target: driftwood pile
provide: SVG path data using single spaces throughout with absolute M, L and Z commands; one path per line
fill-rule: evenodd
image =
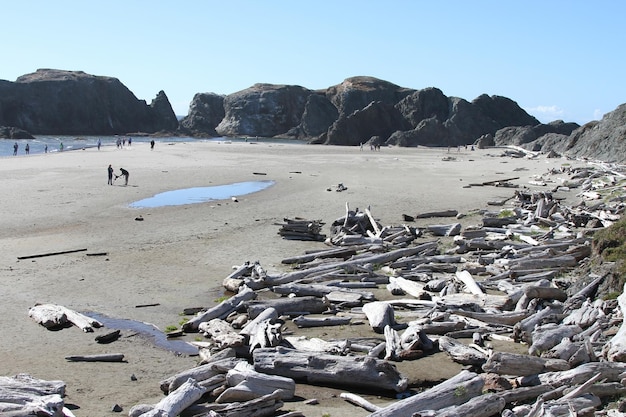
M 278 233 L 285 239 L 309 241 L 324 241 L 327 237 L 322 233 L 322 229 L 325 223 L 320 220 L 310 220 L 299 218 L 290 219 L 285 217 L 283 224 L 278 224 L 281 226 Z
M 371 416 L 593 416 L 611 400 L 626 394 L 626 326 L 622 317 L 626 309 L 626 291 L 616 300 L 598 300 L 596 292 L 605 276 L 579 276 L 580 289 L 568 292 L 566 274 L 589 258 L 592 229 L 607 226 L 623 214 L 623 195 L 599 199 L 623 189 L 623 175 L 614 168 L 597 166 L 584 172 L 565 169 L 547 174 L 541 181 L 555 186 L 543 191 L 517 190 L 511 199 L 511 207 L 497 212 L 482 210 L 479 225 L 461 227 L 457 211 L 443 211 L 455 219 L 451 223 L 420 228 L 404 225 L 382 227 L 369 211 L 349 210 L 331 225 L 330 248 L 282 260 L 293 267 L 289 272 L 269 273 L 257 262 L 245 262 L 224 279 L 224 287 L 235 295 L 215 306 L 202 311 L 183 325 L 183 331 L 202 333 L 208 340 L 200 344 L 200 364 L 163 380 L 160 388 L 166 396 L 157 404 L 134 406 L 129 416 L 274 416 L 286 401 L 293 400 L 296 382 L 349 388 L 342 398 L 371 412 Z M 442 351 L 466 369 L 438 385 L 416 393 L 398 367 L 403 361 L 415 360 Z M 296 337 L 287 327 L 358 326 L 368 323 L 373 337 L 336 340 Z M 556 194 L 580 188 L 581 205 L 564 207 Z M 384 407 L 370 403 L 357 393 L 404 397 Z M 568 175 L 556 185 L 550 177 Z M 302 414 L 293 412 L 279 414 L 290 417 Z

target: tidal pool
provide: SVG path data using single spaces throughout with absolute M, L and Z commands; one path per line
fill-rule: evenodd
M 131 203 L 129 207 L 136 208 L 152 208 L 166 206 L 181 205 L 201 203 L 214 200 L 222 200 L 261 191 L 273 185 L 274 181 L 269 180 L 265 181 L 253 181 L 236 183 L 224 185 L 203 187 L 195 187 L 170 191 L 157 194 L 152 197 L 144 199 Z

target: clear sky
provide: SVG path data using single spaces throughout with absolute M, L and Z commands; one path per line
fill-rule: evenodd
M 166 93 L 177 115 L 185 115 L 195 93 L 231 94 L 258 83 L 293 84 L 312 89 L 327 88 L 355 75 L 373 76 L 404 87 L 418 89 L 437 86 L 446 96 L 460 97 L 470 101 L 482 94 L 507 96 L 543 123 L 559 119 L 580 123 L 596 120 L 626 101 L 625 2 L 618 0 L 488 0 L 429 1 L 414 0 L 380 1 L 360 0 L 223 0 L 219 1 L 109 0 L 104 2 L 59 0 L 0 0 L 0 18 L 2 31 L 0 78 L 10 81 L 41 68 L 85 71 L 90 74 L 116 77 L 140 99 L 150 102 L 161 89 Z

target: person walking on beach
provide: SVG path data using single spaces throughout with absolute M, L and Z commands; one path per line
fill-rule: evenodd
M 44 153 L 47 153 L 48 151 L 48 146 L 49 145 L 45 144 L 44 149 Z
M 108 167 L 108 185 L 113 185 L 113 181 L 114 169 L 113 170 L 111 163 Z
M 59 148 L 60 152 L 62 152 L 64 148 L 64 146 L 62 142 L 61 141 Z
M 13 155 L 16 156 L 18 151 L 19 146 L 17 142 L 15 142 L 13 146 L 13 151 L 14 149 Z
M 150 143 L 150 147 L 152 151 L 153 150 L 155 145 L 155 141 L 152 139 Z
M 27 154 L 28 156 L 30 148 L 28 142 L 25 146 L 25 154 Z
M 116 176 L 116 180 L 119 176 L 123 176 L 125 180 L 125 185 L 128 185 L 129 176 L 129 172 L 123 168 L 120 168 L 120 170 L 121 174 L 118 176 Z
M 97 144 L 97 149 L 100 150 L 101 146 L 101 141 L 99 138 Z

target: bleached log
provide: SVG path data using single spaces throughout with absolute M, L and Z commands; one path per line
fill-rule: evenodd
M 381 407 L 371 403 L 365 399 L 355 394 L 351 393 L 341 393 L 339 397 L 368 411 L 372 412 L 377 411 L 381 409 Z
M 9 392 L 20 393 L 28 393 L 28 395 L 43 396 L 57 394 L 63 397 L 65 395 L 66 383 L 60 380 L 46 380 L 35 378 L 28 374 L 24 373 L 21 373 L 11 377 L 5 376 L 0 376 L 0 388 L 5 394 Z
M 192 406 L 191 415 L 209 417 L 273 417 L 279 409 L 283 406 L 279 393 L 276 392 L 271 394 L 243 402 L 225 403 L 224 404 L 212 403 L 197 404 Z M 285 417 L 304 417 L 299 413 L 280 414 Z
M 369 417 L 410 417 L 418 410 L 439 410 L 448 407 L 462 404 L 466 402 L 470 399 L 481 394 L 484 384 L 484 380 L 477 374 L 467 371 L 461 371 L 459 374 L 429 389 L 412 396 L 399 401 L 372 413 Z
M 402 277 L 394 277 L 389 277 L 390 284 L 394 284 L 401 288 L 405 293 L 410 295 L 418 299 L 423 298 L 427 292 L 424 289 L 424 284 L 406 279 Z
M 464 284 L 468 292 L 475 295 L 480 296 L 484 296 L 484 292 L 476 282 L 472 276 L 466 269 L 462 271 L 457 271 L 455 275 L 458 280 Z
M 85 332 L 93 332 L 93 328 L 98 328 L 104 326 L 99 321 L 86 316 L 68 308 L 63 306 L 52 304 L 37 304 L 29 309 L 29 316 L 43 326 L 49 329 L 57 328 L 66 325 L 67 323 L 71 323 Z
M 459 214 L 457 210 L 450 209 L 452 210 L 445 210 L 428 212 L 420 213 L 416 215 L 415 214 L 415 218 L 420 219 L 430 218 L 441 217 L 455 217 Z
M 461 416 L 466 417 L 481 417 L 499 415 L 505 407 L 506 403 L 504 399 L 497 394 L 484 394 L 470 399 L 465 403 L 457 406 L 457 405 L 438 410 L 424 411 L 420 411 L 414 414 L 413 417 L 425 417 L 429 416 L 436 417 L 457 417 Z
M 601 379 L 606 379 L 606 382 L 616 382 L 620 381 L 620 376 L 626 369 L 626 364 L 606 362 L 590 362 L 569 370 L 564 371 L 548 372 L 536 375 L 525 376 L 515 379 L 520 386 L 525 386 L 541 384 L 547 384 L 557 388 L 565 385 L 569 386 L 581 384 L 588 380 L 596 374 L 601 372 Z
M 603 352 L 608 360 L 614 362 L 626 362 L 626 320 L 623 319 L 621 326 L 615 335 L 611 338 Z M 624 284 L 624 288 L 622 294 L 617 297 L 619 307 L 624 319 L 626 316 L 626 284 Z
M 532 314 L 528 310 L 518 311 L 506 311 L 498 313 L 488 313 L 454 309 L 456 310 L 450 310 L 450 313 L 453 314 L 472 318 L 490 324 L 512 326 Z
M 241 329 L 239 333 L 245 336 L 249 336 L 256 333 L 255 327 L 256 327 L 262 322 L 268 319 L 278 319 L 278 312 L 272 306 L 258 315 L 254 319 L 250 321 Z
M 199 324 L 203 322 L 206 322 L 215 318 L 224 318 L 234 311 L 241 302 L 242 302 L 254 299 L 258 296 L 253 290 L 246 286 L 243 286 L 238 293 L 220 303 L 204 312 L 198 313 L 199 314 L 182 325 L 183 330 L 188 332 L 197 331 Z
M 365 388 L 373 388 L 381 390 L 394 390 L 398 392 L 404 391 L 407 387 L 408 382 L 391 363 L 364 356 L 349 357 L 324 354 L 304 352 L 279 347 L 275 348 L 256 349 L 253 354 L 255 371 L 291 378 L 313 384 L 323 384 L 337 386 L 357 386 Z
M 65 404 L 63 398 L 57 394 L 39 396 L 33 395 L 27 397 L 23 397 L 18 399 L 14 398 L 10 398 L 0 399 L 0 414 L 4 417 L 20 417 L 41 416 L 64 417 Z
M 322 313 L 327 310 L 329 305 L 327 301 L 321 298 L 308 296 L 304 297 L 282 298 L 267 300 L 259 300 L 247 302 L 246 305 L 249 316 L 253 319 L 255 318 L 264 311 L 269 308 L 274 308 L 279 315 L 287 315 L 285 314 L 298 315 L 304 313 L 308 313 L 315 314 Z
M 481 368 L 486 372 L 496 373 L 500 375 L 521 376 L 531 375 L 555 371 L 562 371 L 571 369 L 567 361 L 560 359 L 543 358 L 527 355 L 502 352 L 494 352 L 487 360 Z
M 582 329 L 576 325 L 565 325 L 553 323 L 548 323 L 544 325 L 538 326 L 533 330 L 531 338 L 532 345 L 529 348 L 529 353 L 537 356 L 559 344 L 563 338 L 570 338 L 581 333 Z
M 244 336 L 236 332 L 230 324 L 223 320 L 217 318 L 199 324 L 198 329 L 204 333 L 206 337 L 210 337 L 216 344 L 218 348 L 222 349 L 228 347 L 236 347 L 243 346 L 245 340 Z
M 282 400 L 291 400 L 295 394 L 295 381 L 290 378 L 256 372 L 253 366 L 247 363 L 242 362 L 236 366 L 226 374 L 226 379 L 229 386 L 215 401 L 216 403 L 239 402 L 246 401 L 276 392 L 278 393 L 278 398 Z
M 249 350 L 250 353 L 257 348 L 271 347 L 278 346 L 282 340 L 282 328 L 285 323 L 282 319 L 274 318 L 269 318 L 255 325 L 253 329 L 254 333 L 250 334 L 248 342 Z
M 217 359 L 209 363 L 185 370 L 165 379 L 160 382 L 160 387 L 163 393 L 167 394 L 174 391 L 188 379 L 192 379 L 198 382 L 206 380 L 220 374 L 224 374 L 229 370 L 235 367 L 239 362 L 246 361 L 243 359 L 233 358 Z
M 398 332 L 389 326 L 385 326 L 384 330 L 385 342 L 385 353 L 384 360 L 392 360 L 394 361 L 399 360 L 402 351 L 401 340 Z
M 369 300 L 374 300 L 374 296 L 372 292 L 349 289 L 342 289 L 326 285 L 314 284 L 290 283 L 279 285 L 271 288 L 272 292 L 283 295 L 293 294 L 300 297 L 307 296 L 312 296 L 320 298 L 327 296 L 333 292 L 340 293 L 346 293 L 346 299 L 352 301 L 358 301 L 362 299 Z
M 177 416 L 183 411 L 202 397 L 206 393 L 206 389 L 202 387 L 194 380 L 190 378 L 173 392 L 172 392 L 156 404 L 152 410 L 146 413 L 141 414 L 142 417 L 173 417 Z
M 297 351 L 308 352 L 322 352 L 337 355 L 347 355 L 351 350 L 351 344 L 349 340 L 328 341 L 318 338 L 308 338 L 304 336 L 291 336 L 284 338 L 287 343 Z
M 390 326 L 392 327 L 395 325 L 394 310 L 390 304 L 382 302 L 373 302 L 365 304 L 362 308 L 363 312 L 365 313 L 372 329 L 377 333 L 383 333 L 386 326 Z
M 443 336 L 438 339 L 439 348 L 450 356 L 453 361 L 465 365 L 483 365 L 487 360 L 487 356 L 482 352 L 469 346 L 457 341 L 451 337 Z
M 537 324 L 544 322 L 560 322 L 561 318 L 560 316 L 562 312 L 562 306 L 550 305 L 522 320 L 514 325 L 514 330 L 513 335 L 515 340 L 521 340 L 528 343 L 532 343 L 532 332 Z
M 294 324 L 300 328 L 321 327 L 325 326 L 329 326 L 348 325 L 352 319 L 349 317 L 342 317 L 334 316 L 318 317 L 302 316 L 302 315 L 293 319 Z

